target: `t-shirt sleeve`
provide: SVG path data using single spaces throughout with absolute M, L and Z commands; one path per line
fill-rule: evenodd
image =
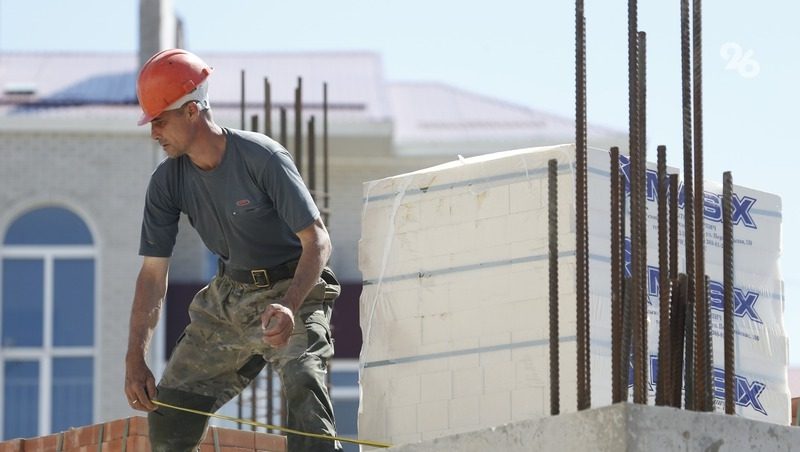
M 285 221 L 292 231 L 296 233 L 311 225 L 319 216 L 319 211 L 288 152 L 275 152 L 268 161 L 263 174 L 261 183 L 267 195 L 271 197 L 281 218 Z
M 180 210 L 173 201 L 166 190 L 159 182 L 155 173 L 150 181 L 146 195 L 141 233 L 139 254 L 143 256 L 158 257 L 171 257 L 175 243 L 178 230 L 178 223 L 180 216 Z

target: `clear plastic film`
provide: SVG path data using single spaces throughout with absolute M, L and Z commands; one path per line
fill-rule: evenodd
M 575 411 L 575 268 L 574 145 L 513 150 L 459 160 L 435 167 L 365 183 L 358 265 L 364 278 L 360 303 L 363 344 L 360 361 L 361 402 L 359 416 L 359 434 L 398 445 L 549 414 L 547 161 L 558 158 L 560 379 L 562 412 Z M 783 293 L 780 272 L 780 199 L 776 196 L 736 186 L 733 190 L 740 200 L 735 235 L 736 288 L 739 299 L 736 321 L 737 414 L 744 417 L 788 425 L 787 341 L 783 326 Z M 611 404 L 609 265 L 609 155 L 607 151 L 589 149 L 590 314 L 591 318 L 592 399 L 594 407 Z M 721 225 L 707 220 L 707 271 L 712 281 L 722 281 L 721 252 L 715 249 L 715 232 L 721 236 Z M 648 199 L 648 264 L 657 269 L 656 200 Z M 650 287 L 649 356 L 657 356 L 658 304 L 657 287 Z M 714 367 L 722 368 L 721 322 L 714 314 L 712 300 Z M 706 182 L 707 193 L 721 193 L 721 187 Z

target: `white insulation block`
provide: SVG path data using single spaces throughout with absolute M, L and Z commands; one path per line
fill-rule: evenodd
M 576 410 L 576 379 L 574 145 L 564 145 L 502 152 L 465 159 L 410 173 L 365 183 L 358 262 L 364 279 L 360 305 L 363 345 L 360 360 L 361 403 L 359 415 L 359 436 L 392 443 L 427 439 L 513 421 L 549 416 L 548 229 L 547 160 L 558 159 L 560 399 L 562 413 Z M 784 425 L 789 423 L 788 356 L 783 317 L 783 290 L 779 262 L 781 251 L 781 202 L 778 196 L 734 185 L 736 333 L 737 414 L 742 417 Z M 611 404 L 610 326 L 609 153 L 590 148 L 588 175 L 592 406 Z M 712 281 L 711 294 L 714 368 L 723 369 L 722 316 L 722 260 L 721 183 L 705 182 L 706 271 Z M 650 404 L 654 398 L 659 325 L 657 220 L 655 165 L 648 170 L 648 213 L 647 246 L 649 308 Z M 721 374 L 714 377 L 718 410 L 725 394 Z M 626 172 L 628 159 L 622 156 L 619 165 Z M 678 260 L 683 269 L 683 242 Z

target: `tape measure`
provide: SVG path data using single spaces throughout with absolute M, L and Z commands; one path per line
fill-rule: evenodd
M 388 448 L 392 446 L 391 444 L 365 440 L 360 440 L 334 436 L 304 432 L 284 427 L 267 424 L 218 414 L 181 407 L 154 400 L 151 402 L 158 406 L 200 415 L 221 419 L 263 428 L 276 430 L 297 435 L 325 440 L 336 441 L 381 448 Z

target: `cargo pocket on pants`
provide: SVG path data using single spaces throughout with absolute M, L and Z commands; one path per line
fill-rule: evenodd
M 329 360 L 333 355 L 333 346 L 329 324 L 325 314 L 322 310 L 315 310 L 304 321 L 306 329 L 307 339 L 307 348 L 304 355 L 313 355 L 325 361 Z

